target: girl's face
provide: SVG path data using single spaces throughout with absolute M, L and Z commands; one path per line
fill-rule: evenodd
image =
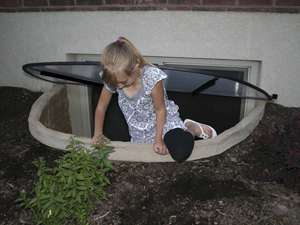
M 129 87 L 134 84 L 137 78 L 138 76 L 139 78 L 139 71 L 135 69 L 137 69 L 139 65 L 138 63 L 134 68 L 134 69 L 131 75 L 129 76 L 126 74 L 125 73 L 119 74 L 116 76 L 117 81 L 117 85 L 119 89 L 121 89 Z

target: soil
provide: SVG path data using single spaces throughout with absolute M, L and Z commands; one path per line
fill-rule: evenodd
M 252 139 L 250 135 L 249 137 L 220 155 L 205 159 L 180 163 L 133 163 L 113 162 L 115 170 L 108 173 L 111 184 L 105 188 L 107 196 L 103 201 L 95 206 L 95 212 L 88 217 L 90 224 L 189 224 L 287 224 L 300 224 L 300 187 L 290 188 L 274 182 L 263 182 L 246 179 L 243 175 L 252 166 L 242 162 L 242 155 L 250 151 L 252 147 Z M 0 225 L 9 224 L 33 224 L 31 212 L 20 207 L 14 201 L 19 197 L 22 190 L 29 192 L 34 189 L 34 183 L 37 179 L 37 168 L 31 163 L 40 157 L 44 157 L 49 166 L 54 166 L 53 161 L 63 155 L 63 151 L 53 149 L 40 143 L 32 137 L 29 131 L 27 120 L 32 104 L 42 93 L 32 92 L 22 88 L 6 87 L 0 87 L 0 120 L 1 124 L 0 133 Z M 268 103 L 262 120 L 252 134 L 266 133 L 270 127 L 279 120 L 287 119 L 292 115 L 300 112 L 300 108 L 291 108 L 272 103 Z

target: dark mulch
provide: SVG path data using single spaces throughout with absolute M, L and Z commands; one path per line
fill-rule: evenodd
M 249 170 L 250 166 L 242 161 L 242 155 L 250 151 L 252 147 L 252 140 L 250 137 L 218 156 L 190 162 L 178 163 L 113 163 L 116 169 L 108 174 L 111 184 L 105 188 L 108 197 L 101 203 L 95 206 L 95 213 L 89 217 L 90 224 L 210 224 L 300 224 L 300 206 L 299 187 L 289 188 L 274 182 L 262 182 L 250 180 L 243 177 L 244 172 Z M 0 120 L 1 124 L 0 135 L 0 224 L 34 224 L 31 220 L 31 213 L 18 206 L 13 200 L 19 198 L 22 190 L 31 191 L 37 178 L 36 169 L 32 161 L 44 156 L 49 166 L 53 166 L 53 161 L 63 155 L 64 153 L 41 144 L 30 135 L 27 120 L 32 104 L 43 93 L 35 93 L 22 88 L 0 87 Z M 284 120 L 292 115 L 300 112 L 300 108 L 291 108 L 271 103 L 267 105 L 264 117 L 253 133 L 257 134 L 266 133 L 269 128 L 279 120 Z

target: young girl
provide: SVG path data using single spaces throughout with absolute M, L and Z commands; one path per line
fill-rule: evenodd
M 153 148 L 156 153 L 164 155 L 170 153 L 171 157 L 176 161 L 184 161 L 191 155 L 194 145 L 194 140 L 195 136 L 205 139 L 217 136 L 216 131 L 211 127 L 188 119 L 183 122 L 179 117 L 178 106 L 172 101 L 168 99 L 166 91 L 161 80 L 168 78 L 165 73 L 145 60 L 133 44 L 123 37 L 120 38 L 106 47 L 101 57 L 102 70 L 100 74 L 104 84 L 95 113 L 95 125 L 94 136 L 91 144 L 96 144 L 98 136 L 103 134 L 103 126 L 105 113 L 113 93 L 118 92 L 118 102 L 121 109 L 127 122 L 131 138 L 131 142 L 150 143 L 154 143 Z

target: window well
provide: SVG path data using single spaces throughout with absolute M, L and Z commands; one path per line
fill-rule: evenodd
M 184 59 L 182 63 L 178 58 L 172 60 L 163 58 L 153 58 L 147 59 L 165 72 L 169 76 L 164 82 L 168 95 L 169 99 L 173 100 L 179 107 L 180 116 L 183 120 L 187 118 L 195 120 L 210 125 L 215 128 L 218 134 L 234 126 L 250 112 L 254 107 L 256 99 L 271 100 L 276 96 L 271 96 L 266 92 L 250 82 L 253 77 L 253 71 L 258 70 L 258 66 L 254 62 L 254 66 L 249 65 L 237 66 L 225 64 L 220 65 L 201 65 Z M 94 122 L 94 112 L 97 105 L 103 84 L 99 76 L 101 69 L 100 63 L 87 59 L 83 62 L 57 62 L 37 63 L 27 64 L 23 66 L 24 71 L 40 79 L 56 83 L 68 84 L 68 89 L 77 94 L 69 99 L 70 103 L 70 108 L 79 107 L 75 112 L 70 111 L 71 119 L 77 118 L 72 123 L 73 134 L 81 136 L 90 137 L 93 132 Z M 104 126 L 104 134 L 114 141 L 128 141 L 130 140 L 126 122 L 118 106 L 117 99 L 117 94 L 114 94 L 111 102 L 107 110 Z M 82 123 L 83 131 L 75 131 L 74 127 L 77 122 Z M 81 113 L 81 121 L 76 116 Z M 79 102 L 86 102 L 81 107 Z

